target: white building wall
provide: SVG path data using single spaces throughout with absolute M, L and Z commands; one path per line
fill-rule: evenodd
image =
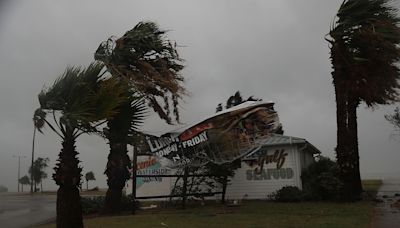
M 235 171 L 235 175 L 231 178 L 227 188 L 226 199 L 266 199 L 268 195 L 285 186 L 296 186 L 302 189 L 301 174 L 302 169 L 306 167 L 314 161 L 312 154 L 304 150 L 304 145 L 296 145 L 272 146 L 267 149 L 267 155 L 273 155 L 276 150 L 282 150 L 286 153 L 285 160 L 281 168 L 277 170 L 277 163 L 264 164 L 263 172 L 257 176 L 254 172 L 258 165 L 250 167 L 246 162 L 242 162 L 242 166 Z M 137 196 L 168 195 L 173 187 L 176 178 L 164 178 L 150 178 L 146 180 L 146 178 L 139 178 L 137 185 Z M 157 158 L 157 162 L 139 170 L 137 174 L 151 174 L 155 173 L 172 174 L 176 171 L 166 168 Z M 153 159 L 156 157 L 139 157 L 137 163 Z M 131 181 L 129 181 L 126 190 L 127 194 L 131 193 Z M 220 195 L 214 196 L 219 199 Z
M 268 148 L 267 153 L 269 155 L 274 154 L 275 151 L 283 149 L 285 153 L 287 153 L 284 164 L 280 169 L 276 169 L 276 163 L 264 164 L 263 173 L 259 175 L 254 175 L 254 171 L 257 166 L 252 167 L 242 161 L 242 167 L 238 169 L 228 185 L 226 196 L 227 199 L 266 199 L 268 195 L 285 186 L 296 186 L 301 187 L 301 182 L 300 175 L 301 171 L 300 158 L 296 145 L 289 145 L 285 146 Z M 278 175 L 273 172 L 282 172 L 282 175 Z M 292 175 L 286 176 L 292 172 Z

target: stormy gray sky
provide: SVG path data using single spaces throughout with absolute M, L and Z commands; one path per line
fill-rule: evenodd
M 181 104 L 182 122 L 191 123 L 214 113 L 217 104 L 224 101 L 237 90 L 241 91 L 244 97 L 252 96 L 273 101 L 287 135 L 305 138 L 322 151 L 323 155 L 333 158 L 336 141 L 335 105 L 328 45 L 324 39 L 342 0 L 315 0 L 299 1 L 295 0 L 207 1 L 184 0 L 108 1 L 93 0 L 83 1 L 74 0 L 62 1 L 43 0 L 33 1 L 12 0 L 0 4 L 0 182 L 12 191 L 16 191 L 17 159 L 12 155 L 26 155 L 21 161 L 21 173 L 26 175 L 30 160 L 32 137 L 32 113 L 38 106 L 37 95 L 45 85 L 51 85 L 68 65 L 88 65 L 93 59 L 93 55 L 100 42 L 113 35 L 120 36 L 140 21 L 149 20 L 157 22 L 161 28 L 171 30 L 167 36 L 182 46 L 179 50 L 181 57 L 186 60 L 183 74 L 186 79 L 186 88 L 191 94 Z M 393 136 L 393 127 L 384 119 L 384 115 L 392 111 L 394 106 L 378 107 L 373 111 L 362 105 L 359 109 L 359 139 L 362 175 L 367 177 L 400 175 L 400 136 Z M 106 187 L 104 172 L 108 150 L 106 142 L 96 136 L 84 136 L 79 139 L 77 145 L 84 172 L 93 170 L 98 180 L 92 186 Z M 51 161 L 48 171 L 50 177 L 61 146 L 59 138 L 47 128 L 44 135 L 38 135 L 36 143 L 36 156 L 49 157 Z M 142 129 L 156 133 L 175 128 L 166 126 L 162 121 L 151 115 Z M 54 181 L 49 178 L 43 182 L 46 189 L 56 189 Z

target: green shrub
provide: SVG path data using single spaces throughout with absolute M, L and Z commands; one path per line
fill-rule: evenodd
M 301 179 L 302 177 L 303 190 L 293 186 L 288 186 L 284 187 L 273 193 L 269 195 L 269 199 L 279 202 L 289 202 L 310 201 L 322 201 L 326 200 L 329 201 L 341 199 L 339 198 L 343 188 L 343 184 L 339 178 L 339 170 L 337 164 L 333 161 L 325 157 L 321 157 L 320 159 L 312 164 L 302 171 Z
M 94 197 L 82 197 L 81 200 L 82 206 L 82 210 L 83 214 L 87 214 L 98 213 L 103 209 L 105 201 L 105 197 L 103 196 L 98 196 Z M 121 202 L 121 210 L 122 212 L 127 211 L 131 211 L 133 207 L 131 195 L 122 195 Z M 139 202 L 140 201 L 136 201 L 136 207 L 138 208 L 140 207 Z
M 122 195 L 121 204 L 121 210 L 124 211 L 132 211 L 133 207 L 132 193 L 128 195 Z M 139 201 L 136 201 L 135 205 L 137 210 L 138 208 L 139 210 L 140 206 L 141 206 Z
M 305 200 L 338 200 L 343 187 L 343 184 L 339 178 L 339 170 L 337 164 L 333 161 L 328 158 L 321 157 L 318 161 L 312 164 L 308 167 L 302 171 L 302 175 L 301 175 Z
M 269 196 L 270 199 L 277 202 L 299 202 L 303 200 L 303 193 L 298 187 L 294 186 L 286 186 L 278 190 L 270 195 Z
M 104 206 L 105 198 L 104 196 L 98 196 L 96 197 L 82 197 L 81 199 L 82 209 L 82 213 L 85 214 L 99 213 L 103 207 Z

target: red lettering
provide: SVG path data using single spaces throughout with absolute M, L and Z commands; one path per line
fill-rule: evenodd
M 201 132 L 212 128 L 214 127 L 212 123 L 204 123 L 195 126 L 185 131 L 179 135 L 179 139 L 182 141 L 185 141 L 190 139 L 197 135 Z
M 155 162 L 157 162 L 155 158 L 152 158 L 152 159 L 140 162 L 137 163 L 137 170 L 139 170 L 147 168 L 155 164 L 157 163 Z

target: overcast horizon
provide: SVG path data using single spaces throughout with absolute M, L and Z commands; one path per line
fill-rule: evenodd
M 342 0 L 310 0 L 306 3 L 294 0 L 255 1 L 196 1 L 192 0 L 148 1 L 79 1 L 75 0 L 54 2 L 50 0 L 32 1 L 13 0 L 0 2 L 0 106 L 1 125 L 0 140 L 0 184 L 8 187 L 9 191 L 17 191 L 17 160 L 13 155 L 27 156 L 21 160 L 21 176 L 27 174 L 31 153 L 33 127 L 32 114 L 38 106 L 37 94 L 46 86 L 52 85 L 55 79 L 61 75 L 67 66 L 86 66 L 94 60 L 93 55 L 100 43 L 112 36 L 121 36 L 141 21 L 155 21 L 162 29 L 169 30 L 167 37 L 178 43 L 180 56 L 185 60 L 185 68 L 182 73 L 186 80 L 185 86 L 190 93 L 181 104 L 182 122 L 187 124 L 199 121 L 214 113 L 218 103 L 225 103 L 228 98 L 239 90 L 244 99 L 252 95 L 265 101 L 273 101 L 286 135 L 304 138 L 320 150 L 324 156 L 335 158 L 336 134 L 336 118 L 335 99 L 331 76 L 331 67 L 328 42 L 324 40 Z M 358 110 L 359 142 L 361 172 L 363 177 L 379 177 L 400 176 L 400 135 L 394 135 L 394 127 L 384 119 L 384 115 L 392 112 L 399 105 L 379 106 L 372 110 L 361 104 Z M 89 185 L 106 188 L 106 178 L 103 174 L 109 149 L 106 141 L 96 136 L 84 136 L 78 139 L 77 146 L 83 172 L 94 171 L 97 180 Z M 53 168 L 61 148 L 61 140 L 47 127 L 43 134 L 37 134 L 35 157 L 50 157 L 48 177 L 44 182 L 44 190 L 57 188 L 52 178 Z M 151 115 L 141 129 L 156 134 L 180 127 L 167 125 L 155 115 Z

